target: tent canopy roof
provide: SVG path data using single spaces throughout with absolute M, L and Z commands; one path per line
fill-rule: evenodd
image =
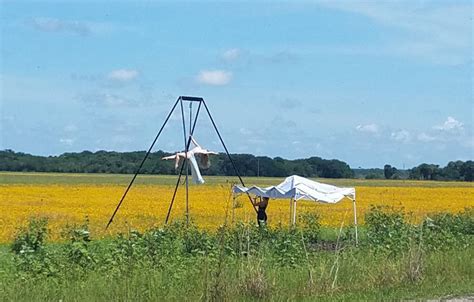
M 326 203 L 336 203 L 346 197 L 355 201 L 355 188 L 341 188 L 334 186 L 317 182 L 297 175 L 293 175 L 288 177 L 281 183 L 279 185 L 262 188 L 255 186 L 249 187 L 233 186 L 233 192 L 238 194 L 243 193 L 247 193 L 258 196 L 279 199 L 287 199 L 292 198 L 296 200 L 308 200 Z

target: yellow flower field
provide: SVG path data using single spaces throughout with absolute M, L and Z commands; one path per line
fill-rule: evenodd
M 24 225 L 31 216 L 48 217 L 52 239 L 60 238 L 61 231 L 68 224 L 81 223 L 88 217 L 93 238 L 103 237 L 109 234 L 126 231 L 130 228 L 142 230 L 163 224 L 173 191 L 173 185 L 135 185 L 129 193 L 109 230 L 104 230 L 108 220 L 124 191 L 124 185 L 94 185 L 86 184 L 38 185 L 11 184 L 0 186 L 0 242 L 11 241 L 18 227 Z M 358 216 L 360 223 L 363 223 L 364 214 L 371 205 L 389 205 L 402 208 L 407 212 L 412 212 L 415 220 L 419 220 L 427 215 L 438 212 L 458 212 L 467 207 L 474 207 L 474 187 L 371 187 L 361 186 L 356 188 Z M 246 196 L 239 197 L 233 206 L 229 185 L 216 185 L 190 186 L 190 217 L 200 227 L 211 230 L 223 224 L 226 220 L 230 223 L 237 221 L 255 221 L 255 215 Z M 346 226 L 352 223 L 352 201 L 344 200 L 334 206 L 301 201 L 297 206 L 298 214 L 306 212 L 320 213 L 322 225 L 333 226 L 339 225 L 344 217 Z M 271 200 L 267 212 L 270 225 L 289 224 L 289 200 Z M 184 218 L 185 207 L 184 188 L 180 187 L 172 213 L 172 219 Z

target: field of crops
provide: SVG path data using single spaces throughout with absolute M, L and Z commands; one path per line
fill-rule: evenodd
M 11 241 L 18 227 L 25 224 L 28 219 L 33 216 L 48 217 L 52 238 L 60 238 L 61 231 L 67 224 L 82 223 L 88 217 L 92 234 L 102 237 L 114 233 L 126 231 L 130 228 L 142 230 L 163 224 L 174 188 L 175 176 L 143 176 L 129 193 L 109 230 L 104 230 L 108 220 L 125 189 L 130 176 L 58 174 L 2 173 L 0 177 L 0 242 Z M 357 206 L 359 221 L 363 223 L 364 213 L 373 205 L 390 205 L 413 214 L 412 219 L 417 222 L 427 215 L 439 212 L 458 212 L 467 207 L 474 207 L 474 185 L 470 183 L 442 182 L 342 180 L 331 181 L 323 180 L 338 185 L 355 186 L 357 194 Z M 255 215 L 248 200 L 244 195 L 233 202 L 230 192 L 231 184 L 236 180 L 217 177 L 208 177 L 208 185 L 190 187 L 190 217 L 199 227 L 212 230 L 225 222 L 254 221 Z M 317 204 L 313 202 L 298 202 L 298 214 L 308 212 L 320 214 L 323 226 L 339 226 L 343 220 L 346 225 L 352 224 L 352 203 L 347 199 L 335 205 Z M 289 224 L 289 200 L 271 200 L 267 211 L 270 226 Z M 184 186 L 180 186 L 172 214 L 172 219 L 182 219 L 185 213 Z M 247 185 L 266 185 L 279 183 L 282 179 L 256 178 L 246 178 Z
M 289 200 L 271 200 L 267 211 L 271 228 L 255 228 L 255 215 L 245 195 L 234 201 L 230 192 L 234 178 L 206 177 L 207 185 L 190 187 L 190 214 L 195 226 L 187 228 L 180 224 L 163 225 L 176 180 L 175 176 L 141 176 L 128 194 L 109 231 L 104 229 L 130 179 L 131 175 L 8 173 L 0 173 L 0 297 L 7 301 L 53 301 L 64 300 L 93 301 L 116 300 L 163 301 L 203 301 L 306 300 L 339 301 L 406 300 L 436 298 L 450 296 L 472 296 L 473 265 L 469 265 L 472 255 L 472 211 L 462 211 L 467 207 L 474 207 L 474 188 L 473 183 L 365 180 L 344 179 L 320 181 L 341 186 L 355 186 L 360 224 L 359 245 L 355 244 L 351 227 L 338 228 L 342 221 L 346 227 L 352 224 L 352 202 L 348 200 L 335 205 L 298 202 L 298 213 L 312 213 L 320 215 L 320 222 L 312 216 L 299 222 L 296 228 L 274 227 L 289 224 Z M 180 186 L 171 220 L 183 219 L 185 210 L 184 185 Z M 280 183 L 280 178 L 245 178 L 247 185 L 267 185 Z M 390 205 L 398 210 L 371 209 L 371 205 Z M 239 221 L 252 223 L 217 228 L 226 222 L 231 224 Z M 143 232 L 127 232 L 131 229 L 145 230 L 153 226 L 160 227 Z M 430 215 L 449 212 L 458 214 Z M 421 220 L 429 214 L 433 219 Z M 48 219 L 29 219 L 37 216 Z M 88 224 L 83 223 L 87 216 Z

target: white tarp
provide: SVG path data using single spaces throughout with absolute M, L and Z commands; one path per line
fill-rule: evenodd
M 326 203 L 337 203 L 345 197 L 355 200 L 355 188 L 341 188 L 334 186 L 317 182 L 297 175 L 293 175 L 286 178 L 283 182 L 276 186 L 272 186 L 264 188 L 253 186 L 249 188 L 238 186 L 233 186 L 233 192 L 238 194 L 241 193 L 247 193 L 262 197 L 266 197 L 270 198 L 279 199 L 309 200 Z

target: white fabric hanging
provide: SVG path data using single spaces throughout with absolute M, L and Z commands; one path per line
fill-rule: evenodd
M 196 184 L 202 184 L 205 182 L 200 172 L 199 167 L 194 154 L 191 154 L 190 158 L 189 156 L 189 161 L 191 169 L 191 173 L 193 181 Z
M 209 159 L 209 155 L 217 155 L 218 153 L 202 148 L 196 141 L 192 136 L 190 141 L 196 146 L 187 152 L 188 153 L 183 152 L 179 152 L 174 155 L 161 158 L 164 160 L 168 160 L 175 159 L 175 169 L 177 169 L 181 160 L 186 158 L 189 159 L 189 163 L 191 167 L 191 172 L 194 183 L 198 184 L 202 184 L 205 182 L 201 174 L 196 156 L 200 157 L 199 158 L 199 162 L 202 168 L 208 168 L 210 165 Z

